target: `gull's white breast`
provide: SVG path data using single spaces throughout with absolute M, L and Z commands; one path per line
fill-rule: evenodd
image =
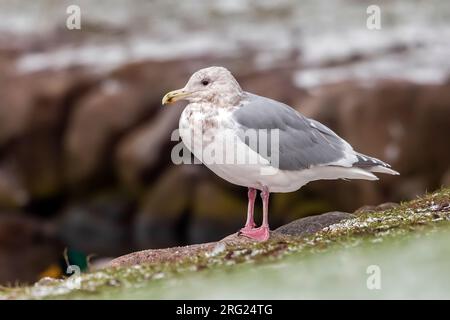
M 188 149 L 203 163 L 211 170 L 222 178 L 234 184 L 248 187 L 252 187 L 260 189 L 263 185 L 268 185 L 269 181 L 260 174 L 264 168 L 270 169 L 269 162 L 259 155 L 240 140 L 237 134 L 238 127 L 232 117 L 232 108 L 228 109 L 210 107 L 208 104 L 199 104 L 191 103 L 184 110 L 180 118 L 179 127 L 181 138 Z

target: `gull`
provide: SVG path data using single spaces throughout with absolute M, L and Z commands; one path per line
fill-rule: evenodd
M 388 164 L 378 159 L 354 151 L 350 144 L 320 122 L 308 118 L 286 104 L 261 96 L 244 91 L 234 77 L 226 68 L 214 66 L 196 71 L 190 78 L 184 88 L 166 93 L 161 102 L 165 105 L 181 100 L 187 100 L 189 104 L 184 108 L 179 121 L 179 134 L 185 146 L 202 162 L 217 175 L 231 183 L 248 188 L 248 206 L 246 223 L 238 234 L 257 241 L 266 241 L 270 238 L 269 217 L 269 194 L 275 192 L 293 192 L 312 181 L 326 179 L 355 179 L 378 180 L 374 173 L 398 175 Z M 263 207 L 263 219 L 260 227 L 256 227 L 254 221 L 254 206 L 257 190 L 261 192 Z

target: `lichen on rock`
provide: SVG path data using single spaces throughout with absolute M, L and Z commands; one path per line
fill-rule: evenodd
M 113 261 L 109 267 L 80 275 L 79 281 L 74 281 L 73 277 L 64 280 L 58 279 L 44 279 L 31 286 L 2 288 L 0 292 L 0 297 L 8 299 L 25 298 L 37 299 L 46 298 L 86 298 L 97 297 L 119 291 L 123 295 L 143 287 L 166 284 L 172 281 L 194 274 L 199 275 L 206 270 L 227 274 L 227 270 L 239 270 L 238 265 L 254 264 L 260 266 L 278 262 L 289 263 L 289 257 L 294 257 L 306 261 L 340 248 L 349 252 L 366 243 L 375 245 L 386 240 L 404 239 L 409 235 L 426 235 L 449 225 L 450 215 L 450 189 L 443 189 L 413 201 L 400 204 L 381 211 L 367 211 L 327 226 L 314 233 L 300 236 L 291 236 L 273 232 L 270 241 L 257 243 L 236 235 L 232 235 L 218 242 L 166 249 L 148 250 L 122 257 Z M 74 283 L 79 285 L 74 288 Z

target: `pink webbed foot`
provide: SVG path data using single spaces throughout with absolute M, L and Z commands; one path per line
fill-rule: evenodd
M 269 229 L 270 228 L 266 226 L 262 226 L 258 228 L 254 228 L 250 229 L 244 228 L 240 230 L 239 235 L 242 235 L 251 239 L 259 241 L 264 241 L 268 240 L 270 235 Z
M 254 229 L 255 229 L 255 224 L 253 223 L 249 223 L 249 224 L 244 226 L 244 227 L 240 229 L 239 233 L 242 233 L 249 232 Z

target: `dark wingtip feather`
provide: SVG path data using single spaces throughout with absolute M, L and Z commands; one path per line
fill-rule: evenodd
M 388 168 L 392 167 L 388 164 L 376 158 L 368 156 L 361 154 L 357 153 L 359 154 L 356 154 L 358 161 L 353 164 L 353 166 L 363 168 L 367 168 L 376 166 L 380 166 Z

